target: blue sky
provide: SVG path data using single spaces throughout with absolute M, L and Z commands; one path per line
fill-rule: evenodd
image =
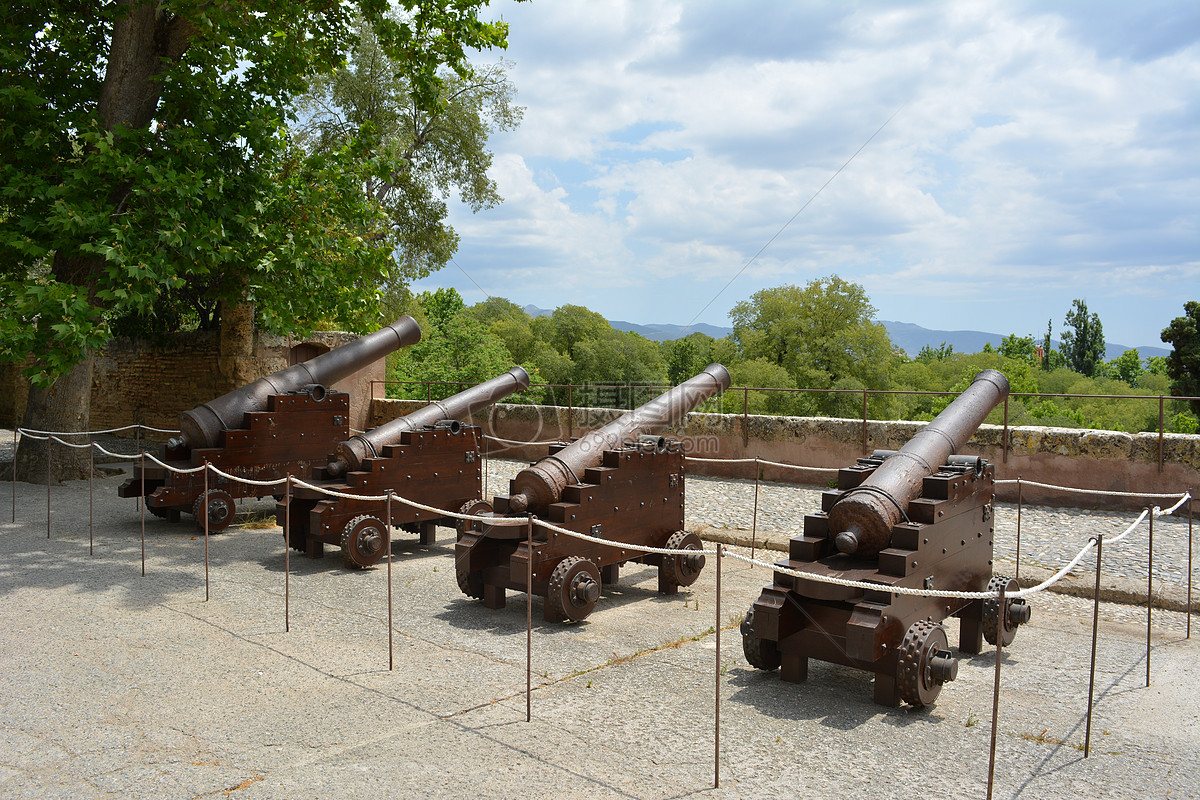
M 613 318 L 640 323 L 728 324 L 728 309 L 760 289 L 837 274 L 864 286 L 880 318 L 936 328 L 1042 335 L 1052 319 L 1056 338 L 1074 297 L 1099 314 L 1109 342 L 1162 346 L 1158 335 L 1189 299 L 1200 299 L 1200 1 L 1074 2 L 971 0 L 948 2 L 659 2 L 612 0 L 494 0 L 489 12 L 510 22 L 510 75 L 526 112 L 520 129 L 493 137 L 493 175 L 506 202 L 477 214 L 455 205 L 450 219 L 462 239 L 454 264 L 413 286 L 417 290 L 454 285 L 470 304 L 489 294 L 546 308 L 574 302 Z

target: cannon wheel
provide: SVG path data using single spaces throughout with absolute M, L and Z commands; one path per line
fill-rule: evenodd
M 985 591 L 993 595 L 998 595 L 1000 587 L 1004 586 L 1006 595 L 1003 614 L 996 596 L 983 600 L 982 620 L 983 634 L 986 641 L 993 646 L 1002 641 L 1002 646 L 1009 646 L 1014 639 L 1017 627 L 1028 617 L 1028 607 L 1024 599 L 1010 599 L 1007 595 L 1020 589 L 1015 579 L 997 575 L 992 577 Z
M 592 561 L 576 556 L 568 556 L 556 565 L 550 576 L 546 599 L 547 618 L 581 621 L 592 612 L 600 595 L 601 581 L 599 570 Z
M 341 541 L 344 565 L 351 569 L 364 569 L 378 562 L 386 552 L 387 538 L 391 533 L 381 520 L 369 515 L 361 515 L 349 521 L 342 532 Z
M 747 661 L 753 667 L 766 671 L 773 671 L 781 665 L 781 657 L 775 641 L 763 639 L 755 635 L 753 618 L 754 610 L 752 605 L 740 626 L 744 654 Z
M 482 599 L 484 596 L 484 588 L 483 575 L 481 571 L 470 571 L 463 567 L 456 565 L 456 577 L 458 585 L 461 591 L 467 596 L 474 599 Z
M 705 557 L 701 555 L 663 555 L 660 565 L 660 585 L 671 587 L 689 586 L 695 582 L 705 565 Z M 682 550 L 703 550 L 701 540 L 695 533 L 677 531 L 670 536 L 664 545 L 665 549 Z
M 934 661 L 938 657 L 948 657 L 948 642 L 944 627 L 929 620 L 918 620 L 909 627 L 900 645 L 897 669 L 897 688 L 902 700 L 916 707 L 922 707 L 932 704 L 940 692 L 943 682 L 957 674 L 957 667 L 955 663 L 950 676 L 943 676 Z
M 203 493 L 196 498 L 193 504 L 192 510 L 198 529 L 203 533 L 205 524 L 203 515 L 207 509 L 208 521 L 208 530 L 210 534 L 222 531 L 229 526 L 235 515 L 235 504 L 232 495 L 224 489 L 209 489 L 207 495 Z
M 486 513 L 490 514 L 493 510 L 492 504 L 478 498 L 465 503 L 459 508 L 459 513 L 466 515 L 478 516 Z M 479 530 L 480 523 L 461 519 L 455 518 L 454 523 L 460 540 L 465 533 L 469 530 Z

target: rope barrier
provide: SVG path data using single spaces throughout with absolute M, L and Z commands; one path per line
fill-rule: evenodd
M 1127 492 L 1104 490 L 1087 489 L 1046 484 L 1023 479 L 1019 482 L 1024 486 L 1031 486 L 1073 493 L 1120 497 L 1167 498 L 1177 497 L 1177 493 L 1161 493 L 1153 494 L 1149 493 Z M 1018 483 L 1017 479 L 996 480 L 996 485 L 1014 485 Z
M 557 444 L 562 444 L 561 440 L 555 440 L 526 442 L 522 441 L 504 439 L 490 435 L 484 434 L 482 438 L 506 444 L 521 446 L 547 446 Z
M 16 428 L 17 432 L 23 435 L 41 434 L 42 440 L 47 436 L 72 436 L 93 435 L 117 433 L 128 430 L 138 429 L 161 433 L 177 434 L 181 431 L 170 429 L 161 429 L 139 424 L 133 424 L 122 427 L 101 430 L 77 431 L 45 431 L 34 429 Z

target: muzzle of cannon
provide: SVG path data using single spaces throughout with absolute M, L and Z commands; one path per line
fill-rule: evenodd
M 581 437 L 574 442 L 521 471 L 512 482 L 508 506 L 514 513 L 539 512 L 560 499 L 564 488 L 579 483 L 586 468 L 599 465 L 605 452 L 676 423 L 703 401 L 728 388 L 732 380 L 725 367 L 719 364 L 711 364 L 699 374 L 603 427 Z
M 971 437 L 991 411 L 1008 397 L 1010 383 L 1000 371 L 986 369 L 977 374 L 971 385 L 931 422 L 898 451 L 885 459 L 880 467 L 859 486 L 845 493 L 829 511 L 829 528 L 839 552 L 870 558 L 889 546 L 893 527 L 904 518 L 904 510 L 912 500 L 920 495 L 924 478 L 933 474 Z
M 265 410 L 270 396 L 306 390 L 315 400 L 324 395 L 324 387 L 343 379 L 399 348 L 416 344 L 421 338 L 420 328 L 412 317 L 405 315 L 393 323 L 375 332 L 322 354 L 306 362 L 294 365 L 253 382 L 183 413 L 180 417 L 181 442 L 171 443 L 177 447 L 181 444 L 192 449 L 219 447 L 222 432 L 240 427 L 246 413 Z
M 527 388 L 531 379 L 525 369 L 518 366 L 499 376 L 440 401 L 434 401 L 419 410 L 379 426 L 363 434 L 356 435 L 338 445 L 337 459 L 329 464 L 325 472 L 326 476 L 332 478 L 344 475 L 347 471 L 359 469 L 365 459 L 380 455 L 383 446 L 397 442 L 404 431 L 413 431 L 445 421 L 457 421 Z

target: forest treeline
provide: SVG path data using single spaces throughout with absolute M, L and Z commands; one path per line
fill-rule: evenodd
M 951 346 L 927 347 L 911 358 L 891 343 L 884 325 L 871 320 L 876 312 L 862 286 L 831 275 L 803 285 L 764 289 L 732 308 L 733 334 L 719 339 L 697 332 L 676 340 L 656 342 L 635 333 L 615 330 L 603 316 L 580 305 L 563 304 L 548 315 L 533 317 L 512 301 L 495 297 L 468 307 L 453 288 L 406 297 L 400 309 L 416 317 L 426 335 L 419 344 L 388 357 L 389 396 L 418 399 L 442 397 L 520 364 L 530 372 L 534 386 L 513 401 L 573 406 L 634 407 L 718 361 L 730 370 L 736 389 L 706 404 L 703 410 L 758 414 L 860 418 L 864 389 L 895 392 L 867 394 L 867 413 L 871 419 L 931 420 L 953 397 L 902 392 L 961 392 L 980 369 L 995 368 L 1009 376 L 1012 394 L 1154 396 L 1146 399 L 1012 397 L 1008 409 L 1009 424 L 1105 429 L 1135 432 L 1159 429 L 1159 395 L 1186 394 L 1187 380 L 1173 380 L 1169 356 L 1141 359 L 1135 349 L 1104 362 L 1101 321 L 1078 299 L 1065 316 L 1059 349 L 1051 347 L 1052 319 L 1044 336 L 1010 334 L 997 349 L 989 345 L 977 353 L 957 353 Z M 1199 405 L 1168 399 L 1164 407 L 1164 427 L 1168 432 L 1197 433 Z M 999 408 L 988 421 L 1000 423 L 1004 414 Z M 1200 305 L 1190 301 L 1186 307 L 1195 317 Z M 1194 320 L 1184 337 L 1195 336 Z

